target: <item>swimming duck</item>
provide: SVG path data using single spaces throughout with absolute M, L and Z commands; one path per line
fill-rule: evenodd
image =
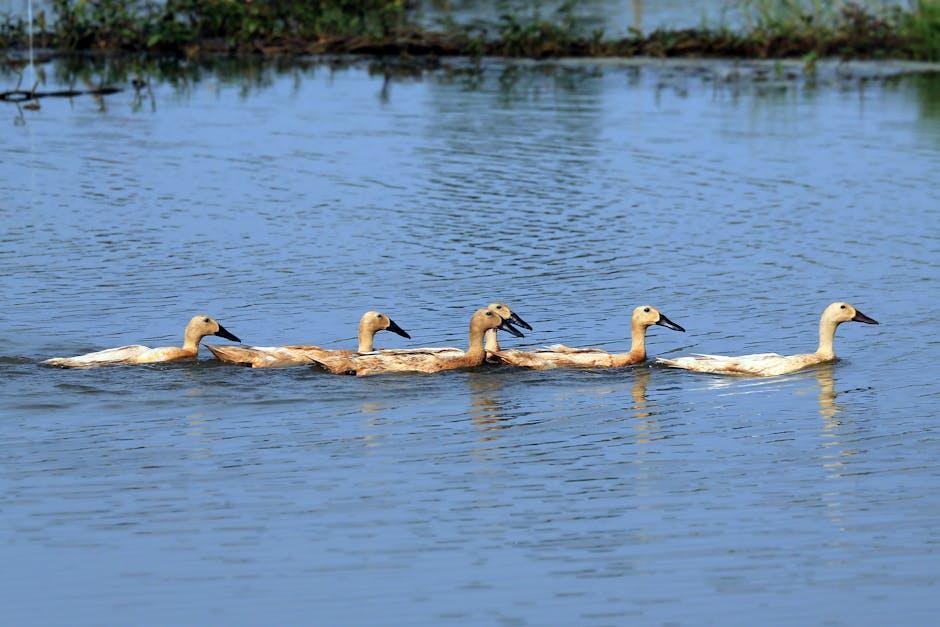
M 259 368 L 268 367 L 284 367 L 310 364 L 313 357 L 328 357 L 332 354 L 349 356 L 356 353 L 351 350 L 332 350 L 313 345 L 292 345 L 276 347 L 206 346 L 220 361 Z M 358 330 L 358 353 L 372 352 L 374 337 L 377 332 L 387 330 L 409 339 L 412 337 L 385 314 L 380 312 L 368 311 L 361 317 Z
M 772 376 L 790 373 L 811 366 L 836 360 L 833 344 L 835 332 L 838 326 L 844 322 L 853 321 L 871 324 L 880 323 L 856 310 L 852 305 L 844 302 L 836 302 L 829 305 L 822 314 L 819 325 L 819 344 L 816 353 L 785 356 L 774 353 L 755 354 L 739 356 L 700 355 L 670 359 L 658 359 L 657 362 L 667 366 L 701 372 L 737 375 Z
M 450 349 L 425 349 L 391 350 L 346 356 L 333 356 L 312 360 L 315 364 L 333 374 L 354 374 L 360 376 L 397 372 L 433 373 L 448 370 L 477 367 L 485 363 L 484 335 L 488 329 L 498 329 L 506 331 L 518 337 L 525 337 L 522 333 L 499 315 L 488 308 L 476 311 L 471 318 L 469 328 L 469 346 L 467 352 Z
M 492 356 L 494 360 L 504 364 L 535 369 L 570 368 L 616 368 L 638 363 L 646 360 L 645 337 L 647 328 L 653 325 L 659 325 L 671 329 L 684 332 L 684 328 L 674 323 L 654 308 L 648 305 L 635 308 L 631 318 L 631 332 L 632 340 L 630 352 L 615 355 L 597 348 L 572 348 L 562 345 L 553 345 L 546 348 L 532 351 L 513 350 L 493 352 Z
M 140 345 L 131 345 L 94 352 L 74 357 L 48 359 L 42 364 L 67 368 L 95 367 L 113 365 L 145 364 L 177 361 L 182 360 L 196 360 L 201 339 L 208 335 L 216 335 L 240 343 L 240 339 L 228 331 L 213 318 L 203 315 L 197 315 L 190 320 L 184 331 L 184 342 L 182 347 L 172 347 L 150 348 Z

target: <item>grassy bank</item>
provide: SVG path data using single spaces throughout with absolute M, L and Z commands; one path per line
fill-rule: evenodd
M 893 6 L 813 0 L 741 0 L 737 6 L 743 27 L 704 24 L 698 28 L 629 33 L 625 36 L 607 36 L 603 30 L 590 29 L 574 13 L 575 2 L 566 2 L 553 15 L 545 16 L 534 10 L 525 15 L 507 14 L 490 27 L 470 27 L 453 24 L 433 31 L 415 25 L 407 0 L 168 0 L 158 3 L 129 0 L 53 0 L 50 14 L 39 13 L 33 22 L 35 46 L 62 52 L 89 51 L 130 51 L 166 55 L 194 56 L 203 53 L 278 55 L 285 54 L 361 53 L 379 55 L 497 56 L 541 58 L 563 56 L 712 56 L 759 58 L 841 56 L 847 58 L 886 58 L 940 61 L 940 0 L 913 0 L 908 4 Z M 27 24 L 21 19 L 7 17 L 0 26 L 0 49 L 17 49 L 27 45 Z

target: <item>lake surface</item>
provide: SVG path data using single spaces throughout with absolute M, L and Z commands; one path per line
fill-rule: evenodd
M 936 362 L 940 340 L 940 77 L 739 79 L 734 65 L 486 64 L 482 73 L 440 70 L 405 76 L 368 64 L 224 65 L 151 76 L 149 89 L 104 98 L 44 99 L 40 112 L 0 106 L 0 299 L 0 512 L 3 618 L 11 624 L 316 624 L 320 625 L 929 624 L 940 609 L 940 443 Z M 503 345 L 521 347 L 561 342 L 628 350 L 630 311 L 651 303 L 689 332 L 650 329 L 649 354 L 803 352 L 815 349 L 818 315 L 832 300 L 848 300 L 882 325 L 845 324 L 837 334 L 838 364 L 772 379 L 721 378 L 646 365 L 617 371 L 523 371 L 503 368 L 425 376 L 336 377 L 306 369 L 254 370 L 215 364 L 204 348 L 200 363 L 70 371 L 41 367 L 39 360 L 127 344 L 174 345 L 191 315 L 206 312 L 250 344 L 311 342 L 351 348 L 361 312 L 382 309 L 414 337 L 379 334 L 379 347 L 463 345 L 472 311 L 497 299 L 508 303 L 536 329 Z M 77 85 L 98 85 L 103 74 L 81 65 Z M 45 67 L 49 87 L 70 81 L 60 65 Z

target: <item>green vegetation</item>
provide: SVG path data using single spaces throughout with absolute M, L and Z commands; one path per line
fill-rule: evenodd
M 276 52 L 281 50 L 298 49 L 329 40 L 347 38 L 382 39 L 397 31 L 403 23 L 405 8 L 402 0 L 168 0 L 161 2 L 126 0 L 52 0 L 53 19 L 49 20 L 43 11 L 39 13 L 34 23 L 38 44 L 64 50 L 144 50 L 158 52 L 191 52 L 200 50 L 238 52 Z M 26 26 L 21 20 L 8 19 L 0 29 L 0 44 L 7 46 L 22 44 Z
M 917 0 L 909 12 L 901 14 L 901 29 L 903 38 L 908 44 L 911 57 L 920 60 L 940 60 L 940 0 Z
M 867 4 L 860 2 L 835 2 L 819 0 L 741 0 L 739 4 L 746 20 L 745 38 L 756 44 L 763 42 L 779 56 L 807 55 L 814 52 L 816 56 L 835 55 L 850 57 L 885 57 L 940 61 L 940 0 L 912 0 L 907 6 L 899 5 Z
M 707 25 L 692 29 L 658 30 L 644 34 L 634 30 L 622 37 L 607 37 L 602 30 L 589 28 L 574 12 L 575 2 L 568 0 L 549 17 L 543 16 L 536 1 L 529 15 L 506 13 L 495 26 L 462 26 L 446 19 L 444 29 L 428 30 L 414 24 L 408 0 L 168 0 L 164 2 L 133 0 L 52 0 L 51 17 L 40 11 L 34 22 L 36 46 L 57 51 L 133 51 L 164 55 L 192 56 L 203 53 L 279 55 L 288 54 L 359 53 L 388 56 L 446 55 L 527 57 L 588 56 L 720 56 L 746 58 L 793 57 L 811 59 L 833 56 L 852 58 L 892 58 L 940 61 L 940 0 L 912 0 L 902 5 L 815 0 L 738 0 L 742 29 Z M 25 47 L 27 27 L 22 19 L 7 18 L 0 22 L 0 50 Z

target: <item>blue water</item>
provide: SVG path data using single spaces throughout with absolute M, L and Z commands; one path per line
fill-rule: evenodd
M 740 80 L 728 65 L 488 64 L 481 75 L 441 70 L 400 78 L 374 66 L 212 66 L 173 81 L 152 76 L 150 94 L 43 101 L 40 112 L 0 107 L 0 221 L 0 399 L 0 598 L 9 624 L 511 624 L 930 624 L 940 609 L 940 447 L 936 369 L 940 262 L 940 89 L 937 77 Z M 833 300 L 847 300 L 882 325 L 845 324 L 837 334 L 838 364 L 773 379 L 720 378 L 646 365 L 617 371 L 520 371 L 504 368 L 426 376 L 334 377 L 307 369 L 255 370 L 218 365 L 204 349 L 200 363 L 70 371 L 41 367 L 39 360 L 131 343 L 178 345 L 187 319 L 205 311 L 249 344 L 316 343 L 353 348 L 356 321 L 367 308 L 385 311 L 415 339 L 381 334 L 378 346 L 463 345 L 472 310 L 496 300 L 507 302 L 536 329 L 504 346 L 591 345 L 627 350 L 629 313 L 636 304 L 652 304 L 689 331 L 650 330 L 650 355 L 811 351 L 821 310 Z M 63 80 L 50 65 L 49 85 Z

